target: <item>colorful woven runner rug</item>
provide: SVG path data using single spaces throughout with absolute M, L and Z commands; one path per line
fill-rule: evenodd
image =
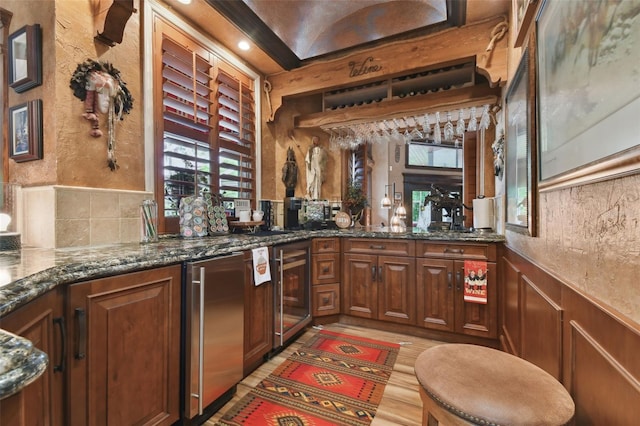
M 289 426 L 369 425 L 373 419 L 398 355 L 399 345 L 380 341 L 322 330 L 295 352 L 272 373 L 226 412 L 218 424 L 223 425 Z

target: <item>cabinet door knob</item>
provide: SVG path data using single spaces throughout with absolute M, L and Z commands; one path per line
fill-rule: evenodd
M 326 266 L 322 268 L 322 272 L 324 273 L 328 273 L 330 269 L 330 268 Z

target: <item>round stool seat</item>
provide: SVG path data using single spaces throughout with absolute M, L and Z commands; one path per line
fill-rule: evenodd
M 426 394 L 440 406 L 456 416 L 476 424 L 501 425 L 562 425 L 568 423 L 574 415 L 575 405 L 567 390 L 552 376 L 540 368 L 520 358 L 494 349 L 468 344 L 444 344 L 426 350 L 417 357 L 415 365 L 415 373 Z

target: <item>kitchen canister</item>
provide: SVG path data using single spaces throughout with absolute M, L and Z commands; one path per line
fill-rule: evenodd
M 158 241 L 157 222 L 157 204 L 155 200 L 144 200 L 140 206 L 141 218 L 141 242 L 144 243 L 154 242 Z
M 206 201 L 201 197 L 188 196 L 181 199 L 179 206 L 179 216 L 180 234 L 184 237 L 201 237 L 207 235 L 208 222 L 207 215 L 208 213 Z

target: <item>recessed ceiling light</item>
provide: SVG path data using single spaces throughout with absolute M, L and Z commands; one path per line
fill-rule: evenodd
M 179 0 L 177 1 L 183 4 L 187 5 L 191 4 L 192 0 Z
M 246 51 L 250 49 L 250 44 L 246 41 L 243 40 L 238 43 L 238 47 L 242 50 Z

